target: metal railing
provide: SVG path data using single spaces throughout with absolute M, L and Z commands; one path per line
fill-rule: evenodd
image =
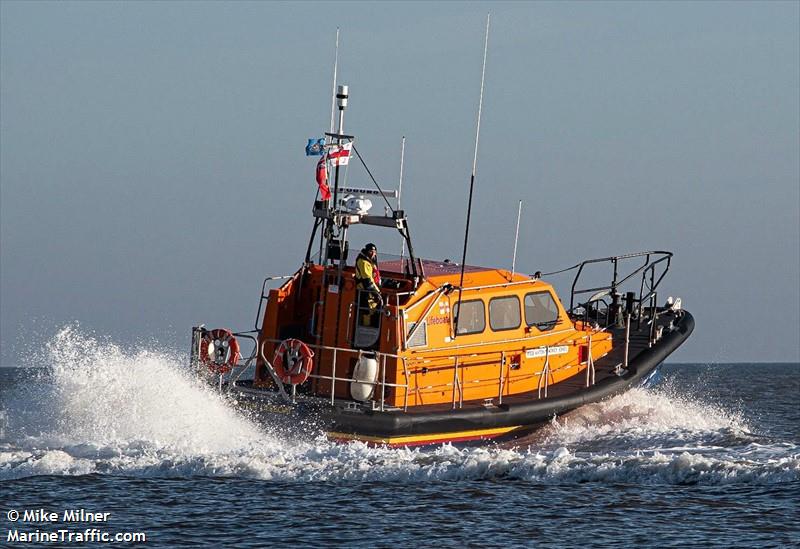
M 588 338 L 587 353 L 586 381 L 586 386 L 587 388 L 596 383 L 595 378 L 596 373 L 595 369 L 594 360 L 592 352 L 592 332 L 586 337 Z
M 542 390 L 544 387 L 544 393 L 545 399 L 547 396 L 547 391 L 551 374 L 550 368 L 549 345 L 545 349 L 545 362 L 541 372 L 537 386 L 537 394 L 538 398 L 542 399 Z
M 475 351 L 468 356 L 452 355 L 406 357 L 394 354 L 322 345 L 309 345 L 315 352 L 326 351 L 331 355 L 331 375 L 310 374 L 308 378 L 330 381 L 330 393 L 322 398 L 329 399 L 331 406 L 336 403 L 337 384 L 360 383 L 373 386 L 373 391 L 364 404 L 371 403 L 372 409 L 383 411 L 387 409 L 387 389 L 403 390 L 402 410 L 407 411 L 411 390 L 411 370 L 418 371 L 428 368 L 453 368 L 453 382 L 427 386 L 416 386 L 412 389 L 418 393 L 422 390 L 450 387 L 452 408 L 463 408 L 465 387 L 462 375 L 466 368 L 493 363 L 498 364 L 498 377 L 490 380 L 497 380 L 498 391 L 494 396 L 483 400 L 496 399 L 502 405 L 511 371 L 520 365 L 527 348 L 497 351 Z M 279 345 L 281 340 L 269 338 L 258 340 L 249 332 L 241 332 L 234 335 L 251 340 L 254 344 L 253 352 L 239 363 L 228 375 L 228 388 L 232 389 L 241 376 L 259 357 L 272 378 L 281 397 L 288 403 L 297 403 L 297 386 L 293 385 L 289 391 L 276 373 L 266 352 L 267 344 Z M 552 367 L 550 359 L 550 347 L 561 343 L 557 341 L 545 345 L 545 363 L 541 370 L 515 377 L 517 382 L 532 378 L 539 378 L 536 384 L 537 398 L 547 398 L 549 385 L 555 373 L 562 369 L 582 366 L 585 362 L 569 362 L 556 368 Z M 356 356 L 359 361 L 364 355 L 378 360 L 379 369 L 373 381 L 338 375 L 340 359 L 344 356 Z M 594 360 L 592 354 L 592 333 L 583 337 L 589 346 L 586 361 L 586 387 L 595 384 Z M 404 383 L 387 382 L 387 362 L 390 358 L 396 360 L 397 365 L 401 366 Z M 488 379 L 469 379 L 470 383 L 488 382 Z M 220 387 L 222 387 L 222 376 L 220 376 Z
M 628 305 L 630 310 L 635 304 L 639 323 L 641 321 L 644 303 L 649 301 L 654 305 L 657 288 L 670 268 L 672 253 L 667 251 L 646 251 L 636 253 L 586 260 L 567 270 L 577 269 L 571 288 L 570 306 L 568 311 L 571 316 L 576 316 L 576 310 L 583 307 L 585 320 L 589 319 L 591 309 L 595 308 L 595 320 L 602 326 L 607 326 L 619 320 L 622 307 L 620 289 L 640 274 L 639 292 L 629 292 L 625 299 L 632 300 Z M 585 268 L 589 265 L 608 263 L 612 271 L 611 281 L 607 284 L 593 287 L 579 288 L 578 285 Z M 626 272 L 620 275 L 620 267 L 638 258 L 642 260 Z M 593 294 L 586 302 L 578 302 L 577 297 L 589 293 Z M 599 306 L 604 304 L 604 310 Z
M 266 277 L 263 282 L 262 285 L 258 307 L 255 319 L 254 327 L 257 332 L 260 329 L 259 324 L 259 320 L 261 316 L 262 306 L 266 312 L 266 309 L 263 304 L 269 299 L 269 295 L 267 291 L 267 286 L 271 281 L 280 280 L 286 280 L 294 278 L 298 274 L 296 273 L 291 275 L 271 276 Z
M 376 388 L 380 387 L 380 398 L 375 402 L 381 411 L 386 410 L 386 388 L 393 388 L 403 389 L 403 409 L 407 411 L 410 380 L 407 364 L 407 358 L 394 354 L 322 345 L 311 344 L 307 345 L 316 352 L 325 351 L 330 352 L 332 356 L 330 376 L 319 374 L 310 374 L 308 378 L 331 381 L 331 385 L 329 397 L 331 404 L 335 404 L 336 382 L 351 383 L 355 382 L 374 386 L 372 394 L 374 396 Z M 352 377 L 341 377 L 336 375 L 337 368 L 340 355 L 356 355 L 359 361 L 363 356 L 375 357 L 379 364 L 379 372 L 374 381 L 359 379 Z M 386 382 L 386 364 L 388 359 L 395 359 L 402 365 L 405 384 Z M 280 344 L 281 340 L 269 338 L 263 338 L 259 346 L 260 358 L 273 376 L 279 386 L 283 385 L 277 377 L 271 362 L 267 357 L 265 351 L 266 344 Z M 294 389 L 297 386 L 293 386 L 292 402 L 296 396 Z

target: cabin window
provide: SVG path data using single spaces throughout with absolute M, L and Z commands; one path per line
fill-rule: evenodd
M 423 347 L 427 345 L 427 321 L 423 321 L 417 330 L 413 334 L 411 338 L 407 339 L 407 347 Z M 410 323 L 408 328 L 407 337 L 413 330 L 417 323 Z
M 479 333 L 485 331 L 485 310 L 483 300 L 473 300 L 471 301 L 464 301 L 460 304 L 463 311 L 463 317 L 459 320 L 459 306 L 458 302 L 453 308 L 453 319 L 454 327 L 457 326 L 457 335 L 463 335 Z
M 514 329 L 519 327 L 521 323 L 520 314 L 520 302 L 518 296 L 505 296 L 491 299 L 489 303 L 489 314 L 490 326 L 493 331 L 498 331 Z
M 546 331 L 552 329 L 558 321 L 559 310 L 557 305 L 550 292 L 544 291 L 540 292 L 530 293 L 525 296 L 525 318 L 527 326 L 535 326 L 541 331 Z

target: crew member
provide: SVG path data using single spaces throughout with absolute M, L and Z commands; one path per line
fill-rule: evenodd
M 360 252 L 356 261 L 356 283 L 359 290 L 359 310 L 364 310 L 368 311 L 362 317 L 362 324 L 366 326 L 371 325 L 374 314 L 378 308 L 383 306 L 383 301 L 380 291 L 381 280 L 379 271 L 377 265 L 377 247 L 372 243 L 368 243 Z

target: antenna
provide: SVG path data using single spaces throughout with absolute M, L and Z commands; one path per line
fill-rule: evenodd
M 332 94 L 331 103 L 330 126 L 330 131 L 331 135 L 334 131 L 334 118 L 336 99 L 336 89 L 338 66 L 338 60 L 339 38 L 340 30 L 338 26 L 336 32 L 335 51 L 335 55 L 333 71 Z M 329 223 L 320 231 L 319 246 L 319 250 L 318 259 L 321 264 L 326 264 L 327 258 L 322 254 L 327 251 L 324 250 L 325 234 L 331 225 Z M 308 247 L 306 261 L 310 259 L 311 246 L 318 227 L 317 222 L 323 223 L 320 218 L 315 218 L 315 224 L 312 231 L 311 240 Z
M 335 56 L 333 76 L 332 95 L 331 105 L 330 126 L 330 133 L 334 133 L 334 117 L 336 98 L 336 86 L 337 80 L 338 60 L 339 38 L 339 34 L 340 30 L 338 26 L 336 32 Z
M 454 337 L 457 337 L 460 317 L 460 307 L 462 299 L 464 274 L 468 242 L 471 213 L 471 209 L 473 194 L 476 171 L 478 149 L 483 97 L 485 77 L 485 72 L 487 55 L 490 18 L 490 14 L 487 12 L 484 50 L 479 102 L 474 153 L 470 185 L 464 243 L 461 265 L 458 302 L 457 306 L 459 314 L 456 318 Z
M 518 213 L 516 227 L 514 245 L 512 263 L 511 276 L 512 281 L 515 270 L 515 266 L 517 246 L 521 214 L 522 205 L 523 201 L 519 199 L 518 209 Z
M 401 146 L 400 169 L 398 190 L 397 203 L 397 210 L 401 210 L 401 198 L 402 192 L 403 174 L 404 160 L 405 136 L 402 136 Z M 401 264 L 404 256 L 405 248 L 405 237 L 402 242 L 400 258 Z

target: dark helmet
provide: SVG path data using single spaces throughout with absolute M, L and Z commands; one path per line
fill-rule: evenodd
M 375 244 L 373 243 L 367 243 L 364 247 L 364 251 L 367 252 L 372 251 L 376 251 L 377 253 L 377 248 Z

